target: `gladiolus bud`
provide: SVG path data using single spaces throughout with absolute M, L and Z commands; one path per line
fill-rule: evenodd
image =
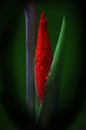
M 51 50 L 49 36 L 48 31 L 47 20 L 44 15 L 44 11 L 43 11 L 40 18 L 38 33 L 37 45 L 36 49 L 35 60 L 35 75 L 36 89 L 38 97 L 40 101 L 41 104 L 43 101 L 44 94 L 46 86 L 47 81 L 48 79 L 48 75 L 50 70 L 50 66 L 52 61 L 52 52 Z

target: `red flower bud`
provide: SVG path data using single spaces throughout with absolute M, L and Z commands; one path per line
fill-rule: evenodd
M 36 89 L 38 97 L 40 101 L 41 104 L 43 102 L 44 92 L 46 87 L 46 83 L 48 79 L 48 75 L 50 68 L 50 67 L 52 60 L 52 54 L 51 50 L 49 37 L 48 32 L 47 20 L 44 15 L 44 13 L 43 11 L 40 18 L 39 27 L 38 34 L 37 45 L 36 50 L 35 61 L 36 59 L 35 64 L 35 75 Z

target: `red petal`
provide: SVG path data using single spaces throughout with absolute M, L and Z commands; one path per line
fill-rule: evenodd
M 39 25 L 38 36 L 37 42 L 36 55 L 35 70 L 35 74 L 36 88 L 39 99 L 41 103 L 42 103 L 44 95 L 44 92 L 46 87 L 46 83 L 48 78 L 48 74 L 50 69 L 50 67 L 52 60 L 52 54 L 51 50 L 49 37 L 48 32 L 47 20 L 44 15 L 44 12 L 42 12 L 40 19 Z

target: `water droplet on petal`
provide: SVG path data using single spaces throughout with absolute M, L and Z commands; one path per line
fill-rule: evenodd
M 43 103 L 43 99 L 41 99 L 40 101 L 41 105 Z
M 37 58 L 37 62 L 41 61 L 40 60 L 40 56 L 38 57 Z
M 48 76 L 46 75 L 44 75 L 44 79 L 47 80 L 48 80 Z
M 38 48 L 41 49 L 40 45 Z
M 43 70 L 43 66 L 40 66 L 40 69 Z

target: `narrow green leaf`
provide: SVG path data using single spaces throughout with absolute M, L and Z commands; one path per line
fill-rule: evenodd
M 64 15 L 63 19 L 60 33 L 57 44 L 54 55 L 53 60 L 51 65 L 51 69 L 49 74 L 49 78 L 47 84 L 46 91 L 45 89 L 44 101 L 41 107 L 41 110 L 38 111 L 40 111 L 38 115 L 38 119 L 36 120 L 41 121 L 42 126 L 46 127 L 50 122 L 52 119 L 53 121 L 54 116 L 57 116 L 58 110 L 58 102 L 59 92 L 61 77 L 61 73 L 63 62 L 64 53 L 65 33 L 65 17 Z

